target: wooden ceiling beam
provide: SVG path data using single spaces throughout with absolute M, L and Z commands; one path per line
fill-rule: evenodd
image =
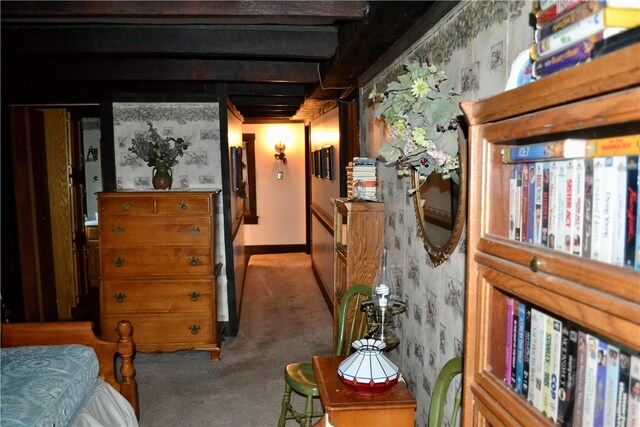
M 136 55 L 149 57 L 158 56 L 169 56 L 228 57 L 251 56 L 257 58 L 277 57 L 283 59 L 327 60 L 336 53 L 338 40 L 337 29 L 331 26 L 219 25 L 206 25 L 184 26 L 168 25 L 146 26 L 122 25 L 90 26 L 80 25 L 4 25 L 2 29 L 3 55 L 55 55 L 59 54 L 100 56 L 105 55 L 129 56 Z
M 217 19 L 223 19 L 227 22 L 234 19 L 245 21 L 252 19 L 262 19 L 262 22 L 273 20 L 289 20 L 293 22 L 330 24 L 338 20 L 360 20 L 365 14 L 368 7 L 368 1 L 187 1 L 8 1 L 2 1 L 2 22 L 37 20 L 42 21 L 52 20 L 70 22 L 135 22 L 139 24 L 145 22 L 155 22 L 179 19 L 185 22 L 210 22 Z
M 304 84 L 317 82 L 317 64 L 309 62 L 263 61 L 247 60 L 210 60 L 188 59 L 138 59 L 98 58 L 92 59 L 90 65 L 82 58 L 38 58 L 36 62 L 21 58 L 3 63 L 3 74 L 14 80 L 53 80 L 64 81 L 101 80 L 105 81 L 118 80 L 195 81 L 292 82 Z
M 300 105 L 304 98 L 302 97 L 278 97 L 256 96 L 241 96 L 231 95 L 232 101 L 237 107 L 241 106 L 248 107 L 271 105 L 269 106 L 279 107 L 296 106 L 296 108 Z
M 321 66 L 321 81 L 323 88 L 319 85 L 309 97 L 319 99 L 346 98 L 354 95 L 358 84 L 358 77 L 366 72 L 368 68 L 391 49 L 398 54 L 410 47 L 416 40 L 418 36 L 416 32 L 411 33 L 411 39 L 403 36 L 411 26 L 406 24 L 419 22 L 423 24 L 430 21 L 424 18 L 437 10 L 437 14 L 441 17 L 456 5 L 459 1 L 436 1 L 414 2 L 410 1 L 384 2 L 370 2 L 371 7 L 368 14 L 362 21 L 345 25 L 339 30 L 339 49 L 337 55 L 332 59 L 324 62 Z M 428 27 L 422 29 L 423 33 Z
M 281 97 L 305 97 L 307 94 L 306 85 L 293 83 L 235 83 L 231 82 L 226 84 L 228 93 L 231 94 L 241 96 L 258 96 Z

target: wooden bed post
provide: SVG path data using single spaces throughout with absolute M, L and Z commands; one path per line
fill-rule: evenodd
M 130 321 L 126 320 L 122 320 L 118 322 L 118 336 L 117 349 L 122 361 L 120 371 L 122 378 L 120 385 L 120 392 L 132 405 L 139 420 L 139 409 L 137 383 L 135 379 L 135 369 L 132 360 L 135 350 L 135 346 L 132 337 L 132 326 Z

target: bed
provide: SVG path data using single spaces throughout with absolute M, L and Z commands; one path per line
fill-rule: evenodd
M 12 426 L 116 426 L 137 426 L 139 417 L 138 394 L 133 361 L 135 346 L 132 336 L 132 324 L 123 319 L 117 325 L 118 337 L 117 343 L 101 341 L 94 335 L 91 322 L 2 323 L 2 378 L 1 415 L 3 427 Z M 119 366 L 119 376 L 116 370 L 117 362 Z

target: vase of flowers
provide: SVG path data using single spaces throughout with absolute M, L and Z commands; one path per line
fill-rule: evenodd
M 459 182 L 458 171 L 459 167 L 458 146 L 458 117 L 462 114 L 453 98 L 458 95 L 452 90 L 445 73 L 426 63 L 411 62 L 404 65 L 406 73 L 398 76 L 396 80 L 388 84 L 386 91 L 378 93 L 374 87 L 369 97 L 373 102 L 379 102 L 375 113 L 378 118 L 383 116 L 388 129 L 389 140 L 383 143 L 377 154 L 383 157 L 386 163 L 395 165 L 398 170 L 398 175 L 407 176 L 416 169 L 421 176 L 426 178 L 432 173 L 440 173 L 444 179 L 452 179 L 455 184 Z
M 172 167 L 178 164 L 178 158 L 183 155 L 189 144 L 181 138 L 176 138 L 170 137 L 162 138 L 158 133 L 151 122 L 147 122 L 149 129 L 147 133 L 137 135 L 132 140 L 132 145 L 128 150 L 136 155 L 146 162 L 148 166 L 153 168 L 153 177 L 152 182 L 155 189 L 167 189 L 171 188 L 172 182 Z

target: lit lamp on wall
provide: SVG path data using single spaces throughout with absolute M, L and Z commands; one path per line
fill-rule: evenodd
M 275 159 L 278 160 L 282 161 L 286 166 L 287 162 L 287 161 L 285 153 L 286 146 L 282 141 L 278 141 L 278 143 L 276 143 L 274 148 L 275 148 L 276 153 L 274 155 Z

